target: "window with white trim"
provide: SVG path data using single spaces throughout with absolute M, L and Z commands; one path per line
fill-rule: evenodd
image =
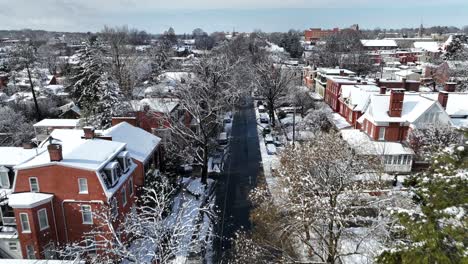
M 29 221 L 29 218 L 27 213 L 20 213 L 20 219 L 22 231 L 23 233 L 27 233 L 31 232 Z
M 26 254 L 27 259 L 36 259 L 34 247 L 31 245 L 27 245 L 26 248 Z
M 18 250 L 18 246 L 17 242 L 8 242 L 9 250 L 13 251 L 17 251 Z
M 82 220 L 83 224 L 93 224 L 93 220 L 91 206 L 89 205 L 81 205 Z
M 3 188 L 10 188 L 9 172 L 9 169 L 3 166 L 0 166 L 0 187 Z
M 127 202 L 127 199 L 126 188 L 127 187 L 123 186 L 122 191 L 122 202 L 123 206 L 125 206 Z
M 129 188 L 129 193 L 131 197 L 134 193 L 133 179 L 130 175 L 129 184 L 128 182 Z
M 38 180 L 37 177 L 30 177 L 29 179 L 30 187 L 30 191 L 33 192 L 38 192 L 40 191 L 39 186 Z
M 47 212 L 45 208 L 38 210 L 37 215 L 38 213 L 39 225 L 41 231 L 46 229 L 49 228 L 48 218 L 47 217 Z
M 88 186 L 87 179 L 85 178 L 80 178 L 78 179 L 79 187 L 79 193 L 82 194 L 87 194 L 88 192 Z
M 378 139 L 381 140 L 385 140 L 385 129 L 386 131 L 385 127 L 380 127 L 379 130 L 379 135 Z

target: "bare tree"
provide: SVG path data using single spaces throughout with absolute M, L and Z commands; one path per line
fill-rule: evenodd
M 287 95 L 294 83 L 299 77 L 296 72 L 280 64 L 276 64 L 269 59 L 266 60 L 255 65 L 255 85 L 258 93 L 266 100 L 268 111 L 272 125 L 275 126 L 275 111 L 279 105 L 278 104 L 280 99 Z
M 56 75 L 60 64 L 58 57 L 59 54 L 57 50 L 54 50 L 54 48 L 46 44 L 41 46 L 38 49 L 38 54 L 40 58 L 42 65 L 46 67 L 51 75 Z
M 36 94 L 34 87 L 34 84 L 32 78 L 32 72 L 34 68 L 37 61 L 36 51 L 34 47 L 28 44 L 21 44 L 12 49 L 10 56 L 11 69 L 12 68 L 17 70 L 26 69 L 33 98 L 36 110 L 36 114 L 37 120 L 41 120 L 41 112 L 37 101 Z
M 462 139 L 461 133 L 447 125 L 430 125 L 425 127 L 412 130 L 408 137 L 410 144 L 412 148 L 415 152 L 418 157 L 423 159 L 430 160 L 434 154 L 440 152 L 445 148 L 449 147 L 450 145 L 459 143 Z
M 266 203 L 274 205 L 280 213 L 281 217 L 270 218 L 281 228 L 269 229 L 273 232 L 277 232 L 278 236 L 292 244 L 299 261 L 306 262 L 340 263 L 350 256 L 365 256 L 368 260 L 373 258 L 373 254 L 380 250 L 376 241 L 385 240 L 388 236 L 385 206 L 390 198 L 380 193 L 383 187 L 377 172 L 380 168 L 380 160 L 358 155 L 335 133 L 318 135 L 313 141 L 298 145 L 294 148 L 287 148 L 281 155 L 281 164 L 277 171 L 277 185 L 270 187 L 271 196 L 262 191 L 253 193 L 254 205 Z M 261 213 L 257 216 L 264 217 Z
M 201 176 L 203 183 L 206 183 L 208 172 L 208 159 L 215 149 L 216 145 L 216 139 L 221 124 L 224 113 L 231 110 L 239 98 L 240 91 L 235 84 L 234 73 L 238 63 L 230 63 L 227 58 L 222 52 L 209 57 L 205 57 L 199 60 L 193 68 L 193 77 L 184 83 L 179 84 L 175 89 L 174 96 L 179 99 L 179 103 L 182 109 L 186 112 L 184 121 L 180 122 L 179 117 L 168 116 L 172 119 L 170 128 L 173 136 L 172 144 L 178 151 L 179 155 L 182 155 L 186 161 L 194 163 L 201 166 L 202 170 Z
M 19 146 L 23 143 L 29 142 L 34 136 L 34 133 L 31 128 L 31 124 L 27 121 L 25 117 L 22 113 L 11 108 L 7 106 L 3 106 L 5 107 L 0 107 L 0 145 L 5 146 Z
M 192 225 L 188 221 L 195 223 L 197 218 L 201 215 L 212 213 L 207 205 L 199 206 L 200 202 L 195 199 L 188 199 L 184 202 L 177 203 L 177 206 L 172 206 L 176 189 L 165 180 L 152 187 L 144 189 L 144 193 L 139 199 L 139 205 L 133 208 L 123 216 L 118 214 L 114 198 L 107 204 L 102 206 L 101 210 L 93 214 L 94 222 L 94 228 L 85 234 L 82 240 L 69 243 L 57 251 L 61 257 L 87 259 L 93 263 L 168 263 L 179 255 L 183 255 L 192 248 L 200 245 L 201 241 L 192 238 L 199 228 L 196 224 Z M 180 196 L 180 192 L 177 198 L 184 199 L 184 195 L 193 195 L 185 193 Z M 99 254 L 89 254 L 95 252 Z
M 133 84 L 132 79 L 132 75 L 135 71 L 134 66 L 139 59 L 135 53 L 135 49 L 130 45 L 129 38 L 129 30 L 127 26 L 117 27 L 112 28 L 107 26 L 105 26 L 101 33 L 101 35 L 106 43 L 109 45 L 111 58 L 111 68 L 110 72 L 124 94 L 129 99 L 132 95 Z

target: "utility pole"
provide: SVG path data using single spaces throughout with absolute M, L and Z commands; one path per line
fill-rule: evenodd
M 295 146 L 295 124 L 296 110 L 296 106 L 294 103 L 293 108 L 294 106 L 293 122 L 293 132 L 292 143 L 294 149 Z

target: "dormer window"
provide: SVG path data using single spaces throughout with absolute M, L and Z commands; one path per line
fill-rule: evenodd
M 130 155 L 128 151 L 123 151 L 118 154 L 117 159 L 119 163 L 121 168 L 122 168 L 123 173 L 126 173 L 131 165 L 131 160 Z
M 107 164 L 104 170 L 110 183 L 110 186 L 113 186 L 118 182 L 121 171 L 120 168 L 118 171 L 117 168 L 119 168 L 119 163 L 114 161 Z
M 10 188 L 9 173 L 9 169 L 3 166 L 0 166 L 0 188 Z

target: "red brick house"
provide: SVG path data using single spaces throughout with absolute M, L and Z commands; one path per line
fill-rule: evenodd
M 146 98 L 141 100 L 131 101 L 132 105 L 133 111 L 132 115 L 136 117 L 137 121 L 139 127 L 151 133 L 155 133 L 155 130 L 165 129 L 170 127 L 171 120 L 180 120 L 182 119 L 190 124 L 190 118 L 185 113 L 179 106 L 179 102 L 177 99 L 163 98 Z
M 54 251 L 59 245 L 86 240 L 86 245 L 94 249 L 93 242 L 102 238 L 96 237 L 84 237 L 84 233 L 89 231 L 98 224 L 99 220 L 95 217 L 95 213 L 107 206 L 116 214 L 118 219 L 127 213 L 134 204 L 136 171 L 137 165 L 133 161 L 127 148 L 127 144 L 94 137 L 94 131 L 87 127 L 83 138 L 60 142 L 58 139 L 51 139 L 52 143 L 47 145 L 47 151 L 39 154 L 32 159 L 16 167 L 17 171 L 13 186 L 13 193 L 9 197 L 9 205 L 13 208 L 17 225 L 22 254 L 24 258 L 55 258 Z
M 340 111 L 339 114 L 346 119 L 347 122 L 351 124 L 353 128 L 359 129 L 360 125 L 357 121 L 363 114 L 369 104 L 371 94 L 376 94 L 382 91 L 385 95 L 385 88 L 380 88 L 374 85 L 342 85 L 341 88 L 342 90 L 339 99 L 339 107 Z
M 451 125 L 450 117 L 447 114 L 442 106 L 437 100 L 433 100 L 418 93 L 409 93 L 402 89 L 392 89 L 388 94 L 373 94 L 370 98 L 369 105 L 364 113 L 358 120 L 362 130 L 373 140 L 400 142 L 406 141 L 410 130 L 430 124 L 437 123 Z
M 325 88 L 325 92 L 324 101 L 331 107 L 334 112 L 340 112 L 340 108 L 339 99 L 341 92 L 341 85 L 367 84 L 367 82 L 363 81 L 359 78 L 352 77 L 338 76 L 327 76 L 327 83 Z

